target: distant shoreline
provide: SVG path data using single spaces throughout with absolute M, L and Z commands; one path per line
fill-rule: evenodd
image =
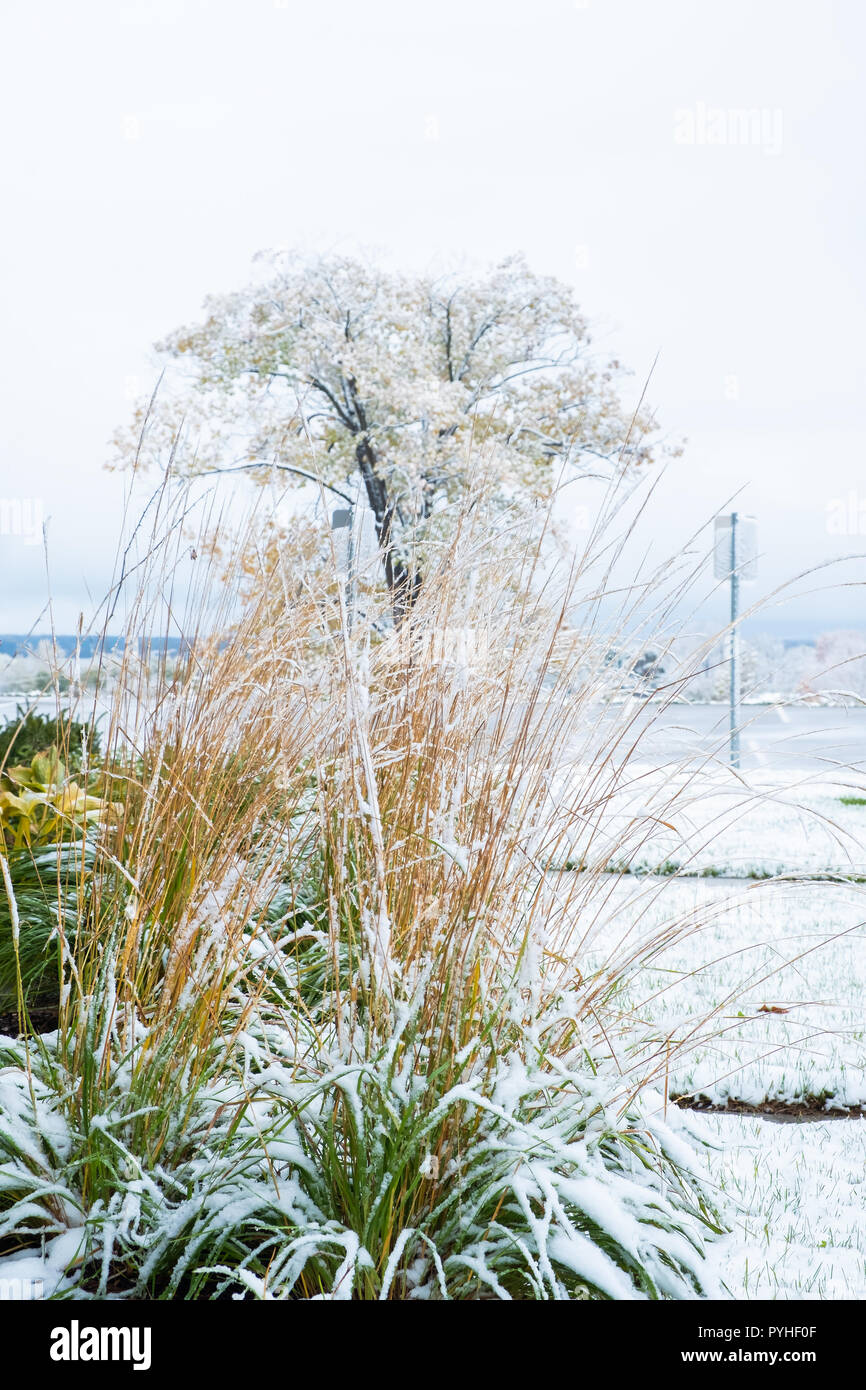
M 126 650 L 128 639 L 123 635 L 85 635 L 80 637 L 76 634 L 11 634 L 0 634 L 0 658 L 7 658 L 39 656 L 48 647 L 67 657 L 77 652 L 84 658 L 90 658 L 102 649 L 109 652 Z M 179 636 L 160 635 L 156 634 L 145 637 L 134 637 L 131 642 L 139 651 L 144 648 L 178 652 L 188 645 L 187 640 Z

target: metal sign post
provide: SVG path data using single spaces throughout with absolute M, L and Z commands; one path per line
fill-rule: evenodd
M 332 531 L 346 531 L 345 541 L 341 545 L 340 561 L 345 558 L 345 586 L 347 621 L 347 633 L 351 633 L 357 613 L 359 578 L 363 579 L 378 557 L 378 545 L 373 514 L 368 505 L 360 476 L 356 475 L 347 480 L 348 494 L 341 494 L 348 503 L 348 507 L 334 510 L 331 519 Z
M 735 511 L 730 518 L 730 612 L 731 634 L 730 685 L 730 762 L 733 767 L 740 768 L 739 708 L 740 704 L 740 639 L 737 624 L 739 613 L 739 586 L 740 582 L 737 566 L 737 528 L 738 516 Z
M 757 573 L 757 529 L 755 519 L 734 513 L 718 517 L 715 522 L 714 573 L 717 579 L 730 579 L 730 765 L 738 770 L 740 766 L 740 637 L 738 625 L 739 617 L 740 583 L 755 580 Z
M 355 520 L 357 508 L 354 500 L 348 508 L 334 510 L 332 514 L 332 530 L 346 529 L 346 570 L 345 593 L 347 634 L 351 636 L 355 604 Z

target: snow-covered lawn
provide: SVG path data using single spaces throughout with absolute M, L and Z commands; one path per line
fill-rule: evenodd
M 592 934 L 592 958 L 605 959 L 622 941 L 630 952 L 638 940 L 654 938 L 664 924 L 683 918 L 693 923 L 688 933 L 639 970 L 621 1000 L 626 1008 L 636 1003 L 650 1039 L 687 1043 L 687 1050 L 670 1065 L 671 1093 L 696 1093 L 720 1105 L 731 1099 L 755 1105 L 768 1101 L 798 1102 L 818 1098 L 840 1107 L 866 1106 L 866 886 L 825 883 L 729 883 L 712 879 L 654 880 L 623 876 L 612 887 L 606 912 Z M 712 1010 L 718 1010 L 711 1037 L 698 1024 Z
M 745 1116 L 702 1116 L 699 1121 L 721 1147 L 703 1152 L 700 1162 L 709 1180 L 726 1200 L 726 1208 L 736 1227 L 730 1237 L 716 1248 L 717 1273 L 724 1287 L 735 1299 L 861 1299 L 866 1297 L 866 1120 L 852 1119 L 780 1124 Z
M 601 962 L 617 951 L 630 955 L 637 941 L 652 941 L 664 926 L 686 918 L 693 928 L 639 969 L 621 997 L 624 1008 L 637 1004 L 652 1050 L 687 1039 L 687 1050 L 670 1064 L 670 1094 L 697 1094 L 712 1103 L 811 1102 L 833 1107 L 866 1107 L 866 883 L 796 882 L 796 876 L 836 869 L 862 874 L 866 865 L 866 806 L 842 806 L 838 796 L 858 794 L 853 787 L 799 788 L 779 778 L 767 786 L 769 798 L 745 808 L 723 771 L 672 832 L 663 827 L 631 865 L 641 870 L 670 860 L 698 874 L 716 871 L 731 878 L 623 876 L 615 880 L 591 933 L 592 957 Z M 699 1166 L 717 1192 L 735 1230 L 716 1250 L 717 1272 L 724 1288 L 736 1299 L 860 1299 L 866 1297 L 866 1120 L 850 1118 L 787 1124 L 732 1114 L 699 1116 L 691 1112 L 686 1125 L 710 1134 L 716 1147 L 700 1151 Z M 697 1025 L 711 1010 L 718 1010 L 713 1038 Z M 748 881 L 748 875 L 790 875 L 793 881 Z
M 866 806 L 843 804 L 842 796 L 866 798 L 862 785 L 843 787 L 808 782 L 800 788 L 778 778 L 751 782 L 760 797 L 752 801 L 725 771 L 696 799 L 690 796 L 681 816 L 674 811 L 672 832 L 662 826 L 637 857 L 634 866 L 651 869 L 667 862 L 679 865 L 691 873 L 715 873 L 743 878 L 788 874 L 838 873 L 866 877 Z
M 629 770 L 628 784 L 612 797 L 601 824 L 577 834 L 567 853 L 571 862 L 609 860 L 611 866 L 636 872 L 673 871 L 695 875 L 753 878 L 793 874 L 833 874 L 866 879 L 866 803 L 866 786 L 864 777 L 852 775 L 832 780 L 794 771 L 747 773 L 740 778 L 725 767 L 715 766 L 696 771 L 634 767 Z M 623 856 L 622 839 L 632 838 L 633 845 Z

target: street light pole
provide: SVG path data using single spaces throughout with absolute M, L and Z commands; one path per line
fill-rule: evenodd
M 756 519 L 752 516 L 734 512 L 716 517 L 713 553 L 714 574 L 716 579 L 729 581 L 730 585 L 730 686 L 729 699 L 730 703 L 729 760 L 732 768 L 740 769 L 740 750 L 741 655 L 739 626 L 740 618 L 740 584 L 753 582 L 757 577 L 758 547 Z
M 732 512 L 730 519 L 730 603 L 731 639 L 730 682 L 730 762 L 732 767 L 739 769 L 740 765 L 740 674 L 739 647 L 740 643 L 738 626 L 739 610 L 739 589 L 740 579 L 738 569 L 737 538 L 738 513 Z

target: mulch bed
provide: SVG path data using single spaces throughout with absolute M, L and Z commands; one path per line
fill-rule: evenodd
M 680 1108 L 712 1114 L 732 1114 L 749 1116 L 781 1122 L 804 1122 L 834 1119 L 866 1118 L 866 1110 L 860 1106 L 848 1108 L 830 1105 L 817 1097 L 808 1097 L 799 1102 L 767 1101 L 758 1106 L 735 1100 L 728 1100 L 725 1105 L 715 1104 L 705 1097 L 676 1096 L 671 1099 Z

